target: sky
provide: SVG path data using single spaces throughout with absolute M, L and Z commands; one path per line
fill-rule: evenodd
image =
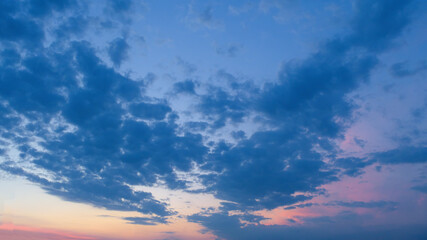
M 0 239 L 17 240 L 119 240 L 146 240 L 330 239 L 402 239 L 415 240 L 427 238 L 427 120 L 427 33 L 427 2 L 420 0 L 282 0 L 224 1 L 54 0 L 0 0 Z

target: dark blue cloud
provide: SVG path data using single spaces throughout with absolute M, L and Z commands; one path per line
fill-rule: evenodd
M 145 119 L 161 120 L 165 118 L 167 113 L 171 112 L 171 108 L 168 105 L 164 104 L 159 104 L 143 103 L 139 103 L 130 106 L 130 113 L 137 117 Z
M 193 64 L 186 61 L 179 57 L 177 57 L 177 65 L 181 67 L 183 70 L 185 74 L 190 75 L 196 72 L 197 70 L 197 69 L 196 65 Z
M 334 202 L 325 203 L 324 206 L 339 206 L 351 208 L 378 208 L 391 211 L 396 209 L 398 205 L 398 203 L 397 202 L 385 201 L 372 201 L 368 202 L 360 201 L 353 201 L 349 202 L 343 201 L 332 201 Z
M 372 239 L 372 240 L 381 238 L 392 239 L 410 239 L 419 240 L 424 239 L 426 232 L 424 224 L 410 226 L 400 227 L 379 225 L 375 226 L 364 226 L 363 222 L 372 217 L 370 216 L 357 215 L 351 212 L 342 212 L 335 216 L 330 216 L 305 218 L 299 219 L 306 222 L 308 226 L 261 225 L 251 224 L 246 225 L 242 223 L 239 215 L 228 215 L 225 213 L 215 213 L 210 215 L 200 214 L 193 215 L 189 217 L 189 221 L 198 223 L 205 227 L 205 232 L 210 232 L 219 237 L 227 240 L 242 239 L 269 239 L 273 240 L 286 239 L 326 239 L 330 240 L 341 239 Z
M 352 104 L 345 100 L 345 95 L 351 91 L 357 88 L 360 83 L 366 81 L 369 73 L 377 63 L 377 59 L 371 55 L 351 56 L 349 50 L 350 46 L 349 43 L 338 40 L 330 40 L 319 51 L 306 60 L 298 62 L 291 62 L 285 65 L 279 75 L 279 83 L 268 86 L 259 101 L 259 110 L 264 112 L 272 118 L 279 120 L 281 122 L 286 122 L 287 118 L 298 119 L 299 124 L 309 130 L 328 137 L 336 137 L 340 132 L 342 128 L 339 122 L 335 121 L 336 118 L 347 119 L 353 108 Z
M 108 7 L 112 10 L 119 13 L 126 12 L 130 11 L 133 4 L 132 0 L 109 0 L 108 3 Z
M 120 23 L 122 27 L 123 26 L 128 26 L 132 21 L 133 13 L 137 10 L 139 11 L 144 10 L 138 7 L 142 4 L 144 4 L 140 1 L 126 0 L 107 0 L 104 9 L 105 16 L 104 14 L 105 20 L 100 24 L 107 28 L 121 26 L 116 23 Z
M 21 158 L 31 159 L 33 164 L 41 169 L 52 172 L 58 179 L 67 179 L 59 182 L 42 178 L 10 162 L 2 163 L 2 169 L 22 176 L 41 185 L 47 192 L 61 197 L 66 200 L 86 203 L 115 210 L 138 211 L 142 213 L 163 216 L 173 214 L 164 203 L 157 201 L 149 193 L 133 191 L 128 185 L 152 185 L 160 179 L 164 181 L 169 188 L 186 188 L 186 182 L 178 179 L 173 170 L 189 171 L 192 163 L 202 161 L 207 149 L 202 143 L 200 135 L 187 133 L 178 137 L 175 132 L 176 125 L 172 120 L 162 121 L 171 110 L 169 106 L 159 103 L 146 103 L 147 98 L 142 95 L 144 83 L 133 81 L 109 68 L 97 57 L 93 48 L 86 42 L 71 42 L 69 47 L 58 52 L 51 50 L 46 54 L 28 55 L 24 57 L 12 49 L 2 53 L 8 57 L 2 60 L 2 75 L 0 79 L 1 85 L 8 87 L 0 89 L 0 99 L 8 104 L 2 106 L 2 112 L 7 113 L 15 111 L 31 121 L 23 127 L 19 126 L 20 117 L 4 116 L 2 120 L 1 135 L 14 142 L 21 152 Z M 25 136 L 36 136 L 45 140 L 40 144 L 47 152 L 40 151 L 29 145 L 31 138 Z M 136 117 L 154 121 L 150 125 L 129 116 L 127 106 Z M 52 127 L 50 121 L 63 121 L 62 126 Z M 65 124 L 72 124 L 75 129 L 70 131 Z M 13 68 L 17 62 L 21 62 L 22 68 Z
M 341 169 L 343 174 L 354 177 L 358 176 L 364 173 L 363 171 L 366 167 L 376 163 L 381 164 L 380 166 L 376 166 L 377 171 L 381 171 L 381 166 L 381 165 L 410 164 L 423 163 L 427 162 L 427 148 L 423 147 L 411 146 L 403 146 L 398 148 L 387 151 L 374 153 L 368 158 L 357 158 L 353 157 L 347 158 L 338 158 L 333 161 L 333 165 L 338 168 Z
M 306 203 L 302 204 L 298 204 L 291 206 L 283 208 L 286 210 L 290 210 L 298 208 L 303 208 L 315 206 L 319 206 L 321 204 L 315 203 Z
M 95 175 L 89 176 L 85 176 L 86 174 L 75 169 L 63 168 L 58 169 L 64 175 L 61 177 L 67 177 L 71 180 L 65 183 L 49 181 L 36 175 L 15 167 L 10 167 L 7 162 L 0 165 L 0 168 L 14 174 L 26 177 L 30 181 L 40 184 L 44 190 L 51 194 L 58 196 L 69 201 L 84 203 L 99 207 L 103 207 L 111 210 L 128 211 L 136 211 L 147 214 L 155 214 L 161 216 L 171 215 L 173 213 L 168 211 L 166 204 L 160 202 L 154 199 L 150 193 L 140 192 L 135 192 L 130 188 L 118 180 L 111 177 L 102 179 Z
M 363 174 L 363 169 L 368 166 L 374 163 L 374 161 L 372 160 L 368 160 L 360 158 L 356 158 L 352 157 L 354 158 L 339 158 L 335 160 L 334 161 L 334 165 L 339 168 L 343 169 L 343 174 L 345 174 L 354 177 Z
M 21 58 L 20 54 L 19 53 L 16 49 L 12 48 L 8 49 L 6 49 L 0 52 L 2 66 L 9 67 L 13 67 L 20 62 Z
M 81 36 L 84 34 L 88 27 L 88 25 L 90 21 L 89 19 L 83 16 L 73 16 L 69 18 L 68 18 L 62 23 L 59 25 L 55 32 L 59 40 L 60 39 L 69 38 L 73 36 Z
M 229 46 L 223 47 L 218 47 L 216 50 L 217 54 L 224 56 L 231 57 L 236 57 L 236 56 L 239 52 L 241 50 L 241 46 L 236 44 L 230 44 Z
M 209 6 L 204 9 L 204 10 L 199 13 L 198 18 L 201 22 L 207 24 L 211 22 L 212 22 L 213 18 L 212 13 L 212 8 L 213 7 Z
M 427 194 L 427 184 L 423 184 L 425 185 L 419 185 L 412 187 L 412 189 L 423 193 Z
M 199 95 L 199 101 L 195 108 L 202 113 L 205 118 L 214 123 L 209 126 L 213 129 L 218 129 L 223 127 L 228 123 L 241 123 L 246 116 L 253 110 L 254 98 L 259 94 L 259 90 L 250 81 L 243 81 L 228 72 L 224 70 L 220 70 L 210 79 L 213 84 L 208 86 L 208 93 L 206 94 Z M 214 83 L 226 83 L 226 87 L 219 87 Z
M 0 3 L 0 40 L 5 41 L 2 43 L 17 43 L 22 44 L 22 47 L 29 48 L 40 48 L 46 39 L 46 33 L 50 31 L 46 27 L 47 20 L 52 20 L 53 13 L 58 13 L 65 15 L 70 12 L 75 15 L 79 16 L 67 17 L 54 20 L 61 22 L 54 31 L 58 39 L 54 41 L 74 35 L 79 35 L 84 32 L 89 20 L 80 15 L 85 11 L 76 0 L 57 0 L 53 1 L 47 0 L 33 0 L 15 1 L 5 0 Z
M 185 128 L 196 131 L 203 131 L 210 125 L 206 122 L 186 122 L 185 124 Z
M 393 64 L 390 68 L 390 72 L 396 77 L 407 77 L 412 76 L 420 72 L 427 70 L 427 64 L 426 62 L 422 62 L 420 63 L 416 66 L 410 66 L 408 62 L 400 62 Z
M 220 128 L 226 125 L 227 121 L 236 122 L 242 122 L 244 117 L 246 116 L 246 111 L 245 100 L 241 99 L 240 96 L 231 96 L 221 88 L 211 87 L 210 91 L 209 89 L 210 94 L 201 96 L 201 100 L 197 107 L 199 111 L 209 118 L 214 122 L 212 126 L 214 128 Z
M 221 26 L 221 23 L 219 22 L 219 18 L 216 17 L 214 13 L 216 10 L 217 5 L 208 5 L 211 3 L 203 2 L 193 2 L 189 4 L 188 3 L 188 7 L 186 19 L 185 19 L 191 28 L 196 29 L 206 28 L 207 29 L 216 29 Z
M 188 94 L 196 94 L 195 89 L 196 85 L 194 81 L 190 80 L 186 80 L 184 81 L 175 83 L 173 86 L 173 90 L 175 94 L 183 93 Z
M 373 154 L 372 158 L 382 164 L 390 164 L 419 163 L 423 163 L 427 162 L 427 148 L 425 147 L 403 147 L 395 149 L 389 151 Z
M 364 148 L 365 144 L 366 146 L 366 141 L 362 140 L 364 139 L 359 139 L 355 137 L 354 139 L 353 137 L 353 140 L 357 146 L 361 147 L 359 148 Z
M 322 193 L 322 185 L 338 180 L 343 174 L 354 176 L 360 175 L 365 167 L 376 162 L 382 164 L 425 163 L 427 154 L 426 147 L 406 147 L 372 155 L 368 160 L 359 158 L 339 158 L 335 140 L 343 137 L 344 132 L 352 121 L 352 113 L 357 106 L 346 97 L 369 79 L 370 74 L 379 63 L 378 55 L 391 47 L 411 18 L 407 10 L 411 1 L 357 1 L 355 16 L 350 24 L 349 34 L 328 39 L 319 45 L 319 49 L 305 59 L 288 61 L 281 68 L 276 81 L 257 88 L 249 81 L 244 81 L 221 69 L 212 78 L 206 94 L 195 94 L 195 81 L 187 80 L 173 84 L 173 92 L 192 94 L 197 101 L 195 110 L 202 115 L 202 120 L 178 123 L 178 115 L 164 99 L 155 99 L 145 95 L 145 87 L 155 78 L 153 73 L 138 82 L 107 66 L 90 43 L 83 41 L 69 41 L 70 36 L 78 35 L 86 27 L 89 20 L 83 16 L 67 17 L 53 33 L 63 44 L 42 45 L 46 34 L 43 20 L 53 13 L 66 10 L 77 5 L 70 1 L 35 1 L 28 5 L 13 1 L 0 2 L 0 38 L 2 42 L 0 74 L 0 136 L 14 143 L 6 147 L 15 147 L 19 152 L 21 159 L 52 175 L 51 179 L 39 176 L 13 161 L 1 163 L 2 169 L 37 183 L 48 192 L 70 201 L 80 202 L 115 210 L 136 211 L 155 216 L 126 218 L 130 223 L 147 225 L 166 223 L 166 216 L 174 214 L 166 203 L 158 201 L 150 193 L 133 190 L 132 185 L 156 186 L 160 181 L 170 189 L 188 190 L 188 182 L 178 177 L 176 171 L 189 172 L 195 164 L 208 173 L 200 176 L 205 188 L 199 191 L 211 193 L 222 200 L 221 213 L 192 215 L 189 220 L 201 224 L 218 236 L 228 239 L 282 239 L 303 233 L 301 239 L 311 239 L 321 232 L 320 239 L 361 239 L 371 230 L 353 235 L 342 232 L 334 234 L 317 229 L 305 232 L 306 229 L 259 225 L 264 218 L 244 213 L 253 210 L 271 209 L 306 201 Z M 256 130 L 250 135 L 242 131 L 232 132 L 236 144 L 229 144 L 224 140 L 205 145 L 204 136 L 196 133 L 208 130 L 221 130 L 229 123 L 237 125 L 252 115 L 256 115 L 262 130 Z M 115 38 L 109 45 L 108 55 L 117 68 L 126 59 L 129 46 L 125 38 Z M 132 1 L 109 1 L 106 11 L 127 22 L 133 5 Z M 327 205 L 351 208 L 385 208 L 394 204 L 383 202 L 334 202 Z M 197 17 L 200 23 L 213 25 L 212 8 L 208 7 Z M 338 222 L 328 217 L 305 221 Z M 43 140 L 38 143 L 43 151 L 31 144 L 35 137 Z M 416 229 L 412 233 L 415 240 L 425 232 Z M 241 210 L 243 214 L 230 216 L 226 211 Z M 186 74 L 192 74 L 197 70 L 190 65 Z M 344 214 L 341 219 L 352 218 L 352 214 Z M 215 83 L 227 83 L 219 88 Z M 245 227 L 240 221 L 249 222 Z M 6 157 L 5 150 L 0 153 Z
M 129 221 L 129 223 L 133 224 L 142 225 L 153 225 L 162 224 L 166 224 L 168 223 L 166 219 L 167 218 L 159 217 L 127 217 L 122 219 Z
M 255 132 L 249 139 L 242 140 L 235 147 L 220 142 L 209 157 L 209 161 L 204 167 L 218 171 L 223 174 L 203 176 L 209 191 L 214 192 L 218 198 L 236 203 L 226 205 L 230 209 L 270 209 L 310 199 L 310 195 L 293 195 L 297 192 L 317 193 L 319 186 L 338 179 L 336 167 L 341 168 L 344 174 L 355 176 L 365 167 L 373 162 L 360 159 L 336 159 L 331 167 L 323 161 L 324 157 L 314 150 L 313 146 L 319 146 L 328 152 L 329 157 L 335 158 L 335 148 L 330 140 L 341 136 L 351 119 L 351 114 L 356 106 L 347 100 L 346 95 L 357 88 L 360 84 L 368 81 L 370 73 L 378 63 L 376 55 L 394 40 L 408 23 L 408 17 L 405 12 L 408 1 L 364 1 L 357 3 L 356 14 L 352 21 L 352 32 L 347 36 L 334 38 L 323 43 L 319 50 L 304 60 L 290 62 L 284 65 L 279 74 L 279 82 L 265 86 L 263 91 L 248 98 L 243 95 L 238 97 L 222 89 L 212 89 L 208 95 L 202 96 L 199 110 L 206 116 L 212 116 L 214 129 L 223 126 L 227 121 L 240 122 L 249 111 L 257 111 L 267 118 L 266 124 L 272 124 L 276 130 Z M 233 82 L 237 81 L 232 75 L 226 74 L 228 81 Z M 379 35 L 374 31 L 381 28 L 383 35 Z
M 388 1 L 378 1 L 360 0 L 355 3 L 356 14 L 351 23 L 354 33 L 346 38 L 350 43 L 367 49 L 372 52 L 380 52 L 386 49 L 392 45 L 395 38 L 401 34 L 403 29 L 408 25 L 411 20 L 413 7 L 411 5 L 413 1 L 392 0 Z
M 409 23 L 410 17 L 408 10 L 411 1 L 398 1 L 356 1 L 356 13 L 351 22 L 352 31 L 350 35 L 339 38 L 335 38 L 327 41 L 321 46 L 320 50 L 304 61 L 296 62 L 295 61 L 285 64 L 279 76 L 279 83 L 269 86 L 260 100 L 260 110 L 276 118 L 282 118 L 292 112 L 296 113 L 294 117 L 298 118 L 308 129 L 318 131 L 321 135 L 335 136 L 339 133 L 340 127 L 333 118 L 347 118 L 353 106 L 344 99 L 345 95 L 356 88 L 362 82 L 368 80 L 370 71 L 375 67 L 378 61 L 375 54 L 388 48 L 396 37 L 400 35 L 405 26 Z M 365 49 L 365 54 L 354 55 L 354 51 Z
M 231 134 L 234 139 L 238 140 L 246 138 L 245 133 L 246 132 L 239 130 L 241 131 L 233 131 Z
M 371 201 L 367 202 L 361 201 L 331 201 L 333 202 L 321 203 L 323 204 L 315 203 L 308 203 L 298 204 L 284 208 L 285 210 L 289 210 L 299 208 L 305 208 L 315 206 L 324 206 L 335 207 L 337 206 L 351 208 L 375 208 L 382 209 L 390 211 L 394 210 L 397 208 L 398 204 L 397 202 L 387 201 Z
M 325 163 L 321 161 L 322 156 L 311 149 L 313 138 L 301 135 L 294 129 L 283 129 L 279 131 L 256 132 L 251 138 L 241 141 L 237 146 L 232 148 L 224 144 L 219 144 L 211 156 L 209 163 L 211 168 L 224 173 L 220 175 L 205 176 L 206 185 L 210 185 L 210 190 L 217 192 L 216 197 L 238 203 L 230 208 L 253 209 L 272 209 L 282 205 L 288 205 L 311 198 L 301 195 L 294 196 L 295 191 L 316 193 L 318 186 L 336 180 L 335 171 L 327 169 Z
M 30 17 L 26 17 L 20 14 L 24 4 L 18 1 L 1 1 L 0 6 L 0 40 L 11 43 L 14 42 L 24 43 L 28 47 L 40 47 L 45 36 L 42 25 L 37 24 L 35 20 Z
M 117 38 L 111 42 L 108 49 L 108 53 L 111 60 L 115 66 L 119 67 L 123 61 L 127 59 L 128 57 L 128 51 L 130 47 L 124 38 Z
M 52 1 L 48 0 L 32 0 L 27 2 L 29 2 L 29 12 L 32 16 L 39 17 L 44 17 L 50 15 L 54 11 L 58 11 L 58 12 L 66 10 L 72 7 L 78 3 L 74 0 L 56 0 Z
M 0 80 L 2 86 L 5 86 L 0 89 L 0 93 L 4 99 L 7 99 L 10 106 L 17 111 L 33 115 L 38 112 L 51 113 L 58 110 L 61 105 L 65 102 L 65 98 L 55 89 L 61 85 L 61 82 L 56 80 L 67 76 L 65 75 L 61 76 L 59 72 L 54 67 L 55 64 L 48 58 L 42 54 L 35 56 L 31 56 L 24 59 L 20 59 L 22 66 L 25 66 L 25 70 L 17 70 L 11 66 L 2 66 L 2 76 Z M 18 54 L 14 55 L 16 63 L 18 60 Z

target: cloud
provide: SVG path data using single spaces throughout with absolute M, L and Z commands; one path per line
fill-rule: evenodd
M 216 197 L 237 203 L 229 208 L 235 208 L 242 209 L 272 209 L 282 205 L 287 205 L 310 199 L 310 196 L 300 195 L 294 195 L 295 192 L 306 192 L 317 193 L 316 187 L 336 179 L 334 171 L 327 170 L 319 154 L 311 150 L 311 139 L 300 136 L 297 131 L 288 129 L 280 131 L 257 132 L 250 138 L 242 141 L 235 147 L 231 148 L 223 144 L 217 145 L 211 157 L 210 163 L 214 169 L 219 167 L 218 171 L 223 173 L 219 175 L 205 176 L 206 185 L 211 185 L 208 189 L 216 192 Z M 299 155 L 300 157 L 292 158 Z
M 230 5 L 228 6 L 228 10 L 229 14 L 237 16 L 238 15 L 240 15 L 246 13 L 250 11 L 254 8 L 254 4 L 252 3 L 245 3 L 244 5 L 240 6 L 234 6 Z
M 198 18 L 201 22 L 206 23 L 207 23 L 207 24 L 211 22 L 213 18 L 212 15 L 212 7 L 209 6 L 204 9 L 204 10 L 199 13 Z
M 188 6 L 187 15 L 185 19 L 185 20 L 190 27 L 196 29 L 204 28 L 209 29 L 217 29 L 222 26 L 222 23 L 215 18 L 214 15 L 214 10 L 212 6 L 205 6 L 201 7 L 197 6 L 194 4 L 189 4 Z
M 411 188 L 411 189 L 427 194 L 427 184 L 423 184 L 425 185 L 418 185 Z
M 142 96 L 144 84 L 125 77 L 108 67 L 97 57 L 93 48 L 86 42 L 71 42 L 68 47 L 59 52 L 45 51 L 50 53 L 27 56 L 21 56 L 11 50 L 7 53 L 11 56 L 1 67 L 2 74 L 0 81 L 3 86 L 8 86 L 7 91 L 0 89 L 0 98 L 6 105 L 2 104 L 3 112 L 16 113 L 2 116 L 1 135 L 13 143 L 21 153 L 22 159 L 31 160 L 32 167 L 51 174 L 52 178 L 40 177 L 32 170 L 15 163 L 20 160 L 6 161 L 1 165 L 2 169 L 28 179 L 39 184 L 49 193 L 70 201 L 86 203 L 114 210 L 133 211 L 160 216 L 173 214 L 164 203 L 154 199 L 149 193 L 135 191 L 128 185 L 152 185 L 160 179 L 171 189 L 186 187 L 186 182 L 178 179 L 173 170 L 189 171 L 193 162 L 201 162 L 208 149 L 202 143 L 200 135 L 187 133 L 178 137 L 175 132 L 176 124 L 171 120 L 164 121 L 166 114 L 171 111 L 170 107 L 161 103 L 152 103 L 152 99 Z M 37 149 L 32 144 L 34 136 L 43 140 Z M 14 68 L 12 63 L 20 61 L 23 68 Z M 136 118 L 154 121 L 149 124 Z M 5 148 L 14 147 L 8 144 Z M 13 126 L 7 129 L 8 124 Z
M 178 57 L 177 58 L 177 62 L 178 66 L 179 66 L 184 70 L 185 74 L 190 75 L 196 72 L 197 71 L 197 67 L 195 65 L 183 60 L 182 58 Z
M 361 82 L 367 81 L 370 72 L 377 63 L 377 59 L 373 56 L 369 55 L 355 56 L 347 56 L 350 47 L 349 43 L 338 40 L 332 40 L 327 42 L 320 51 L 314 54 L 309 58 L 303 61 L 297 62 L 291 62 L 285 65 L 279 75 L 279 83 L 267 87 L 259 102 L 259 109 L 267 114 L 271 117 L 282 121 L 286 121 L 286 116 L 291 116 L 298 119 L 304 127 L 319 134 L 331 137 L 336 137 L 341 130 L 340 122 L 333 120 L 337 118 L 346 120 L 353 109 L 353 105 L 345 100 L 345 95 L 358 87 Z
M 185 128 L 196 131 L 203 131 L 210 125 L 206 122 L 186 122 L 185 124 Z
M 108 54 L 111 60 L 115 66 L 119 67 L 122 63 L 122 62 L 128 58 L 128 51 L 130 47 L 127 42 L 124 38 L 115 38 L 109 45 L 108 50 Z
M 376 163 L 383 165 L 408 164 L 412 164 L 423 163 L 427 162 L 427 148 L 419 146 L 402 146 L 391 150 L 380 152 L 370 154 L 370 156 L 366 158 L 357 158 L 353 157 L 347 158 L 338 158 L 333 160 L 333 165 L 338 168 L 342 169 L 342 173 L 349 176 L 355 177 L 360 175 L 364 173 L 363 169 L 367 168 L 366 167 Z M 377 171 L 381 171 L 381 166 L 376 166 Z
M 214 121 L 212 128 L 220 128 L 225 126 L 228 120 L 235 122 L 242 122 L 244 117 L 246 116 L 246 111 L 245 100 L 240 97 L 242 96 L 234 95 L 234 96 L 227 94 L 229 93 L 220 88 L 211 86 L 209 90 L 209 94 L 201 96 L 200 102 L 197 106 L 197 110 L 207 117 Z
M 348 202 L 342 201 L 334 201 L 328 203 L 322 204 L 325 206 L 339 206 L 351 208 L 380 208 L 385 210 L 389 210 L 391 211 L 396 209 L 398 204 L 397 202 L 385 201 L 372 201 L 368 202 L 360 201 L 352 201 Z
M 228 57 L 236 57 L 236 56 L 242 48 L 241 45 L 235 44 L 231 44 L 228 46 L 224 47 L 220 47 L 216 48 L 216 50 L 217 54 Z
M 395 239 L 422 239 L 426 233 L 425 226 L 421 225 L 416 225 L 408 227 L 400 227 L 379 225 L 375 226 L 364 226 L 363 222 L 371 216 L 360 215 L 350 212 L 342 212 L 335 216 L 309 217 L 299 219 L 309 223 L 309 225 L 301 226 L 265 225 L 259 224 L 243 224 L 238 215 L 228 215 L 224 213 L 216 213 L 209 215 L 196 214 L 189 217 L 189 221 L 195 222 L 201 224 L 207 232 L 211 232 L 220 238 L 231 240 L 238 239 L 269 239 L 273 240 L 286 239 L 326 239 L 330 240 L 341 239 L 376 239 L 380 238 Z
M 171 112 L 171 109 L 168 105 L 164 104 L 139 103 L 138 103 L 130 106 L 130 113 L 137 117 L 145 119 L 160 120 L 164 119 L 165 118 L 167 113 Z
M 15 1 L 0 2 L 0 40 L 5 43 L 1 52 L 0 85 L 8 88 L 0 88 L 0 130 L 3 148 L 0 152 L 5 160 L 0 167 L 7 172 L 23 176 L 39 185 L 49 193 L 70 201 L 81 202 L 112 210 L 135 211 L 151 216 L 124 218 L 132 224 L 152 225 L 166 223 L 166 217 L 175 214 L 166 203 L 155 199 L 150 193 L 135 190 L 134 185 L 152 186 L 161 183 L 170 189 L 189 190 L 188 181 L 177 176 L 177 172 L 190 172 L 196 165 L 203 173 L 198 176 L 204 187 L 200 192 L 209 193 L 224 201 L 220 208 L 223 212 L 211 214 L 195 214 L 187 219 L 202 225 L 218 236 L 230 239 L 283 239 L 284 235 L 292 237 L 300 234 L 309 239 L 319 233 L 321 239 L 359 239 L 366 236 L 370 231 L 402 237 L 402 232 L 373 230 L 330 233 L 324 230 L 261 225 L 263 217 L 249 214 L 253 210 L 269 210 L 306 201 L 323 193 L 321 186 L 339 180 L 342 175 L 359 176 L 365 167 L 376 162 L 381 164 L 424 163 L 427 155 L 426 148 L 413 146 L 373 154 L 368 158 L 339 158 L 336 144 L 352 122 L 356 104 L 347 98 L 349 94 L 368 81 L 371 73 L 379 63 L 378 55 L 393 46 L 394 41 L 409 23 L 411 16 L 407 10 L 411 1 L 388 0 L 384 1 L 357 1 L 348 34 L 328 39 L 321 43 L 318 50 L 301 60 L 292 60 L 282 65 L 276 81 L 259 87 L 224 70 L 217 71 L 210 80 L 227 84 L 225 86 L 207 85 L 205 93 L 195 94 L 196 83 L 191 79 L 173 84 L 173 91 L 195 95 L 195 114 L 201 114 L 201 119 L 178 123 L 178 115 L 165 99 L 145 95 L 147 83 L 155 78 L 153 73 L 137 81 L 109 67 L 97 54 L 96 47 L 85 41 L 72 41 L 67 38 L 87 23 L 85 18 L 77 16 L 65 20 L 55 35 L 66 44 L 43 45 L 46 33 L 43 20 L 53 12 L 66 11 L 68 2 L 41 2 L 47 6 L 42 10 L 34 6 L 28 10 Z M 235 129 L 231 133 L 235 144 L 220 140 L 204 145 L 205 135 L 199 134 L 207 129 L 220 132 L 229 126 L 236 126 L 253 118 L 261 127 L 255 127 L 251 134 Z M 125 38 L 116 38 L 109 43 L 108 55 L 115 66 L 119 67 L 127 57 L 129 46 Z M 190 5 L 189 21 L 210 28 L 217 26 L 211 6 L 195 13 Z M 327 205 L 350 208 L 384 208 L 396 206 L 389 202 L 332 202 Z M 109 1 L 107 9 L 124 20 L 133 6 L 131 1 Z M 300 220 L 311 222 L 337 222 L 344 219 L 359 219 L 355 214 L 342 214 L 337 218 L 327 217 Z M 194 73 L 197 67 L 177 59 L 188 75 Z M 413 233 L 414 239 L 424 232 L 417 227 Z M 231 210 L 241 210 L 241 215 L 228 215 Z M 235 54 L 235 49 L 226 49 L 226 54 Z
M 319 206 L 321 204 L 315 203 L 306 203 L 302 204 L 298 204 L 291 206 L 283 208 L 286 210 L 290 210 L 298 208 L 303 208 L 315 206 Z
M 20 2 L 16 1 L 2 1 L 0 4 L 0 40 L 7 42 L 19 42 L 25 44 L 25 46 L 33 48 L 36 47 L 40 47 L 45 36 L 43 29 L 43 26 L 39 25 L 34 19 L 17 14 L 22 6 Z
M 110 9 L 116 12 L 125 12 L 130 11 L 133 4 L 132 0 L 110 0 L 109 3 L 108 7 L 112 8 Z
M 195 82 L 189 79 L 190 80 L 187 80 L 175 83 L 173 86 L 173 90 L 175 94 L 185 93 L 186 94 L 196 94 L 195 89 L 196 85 Z
M 122 219 L 129 221 L 129 223 L 139 225 L 153 225 L 162 224 L 166 224 L 168 223 L 166 219 L 167 218 L 159 217 L 127 217 Z
M 383 152 L 373 154 L 373 159 L 377 160 L 379 163 L 384 164 L 390 164 L 419 163 L 423 163 L 427 162 L 427 148 L 425 147 L 414 147 L 410 146 L 412 147 L 403 147 Z
M 234 139 L 242 139 L 246 138 L 245 133 L 246 132 L 239 130 L 241 131 L 233 131 L 231 134 Z
M 393 64 L 390 68 L 390 72 L 396 77 L 402 78 L 403 77 L 407 77 L 415 75 L 423 71 L 427 70 L 427 64 L 426 62 L 422 62 L 418 64 L 418 65 L 414 67 L 412 66 L 407 66 L 409 65 L 408 62 L 400 62 Z
M 372 52 L 381 52 L 392 46 L 394 39 L 401 34 L 403 29 L 408 25 L 412 17 L 411 12 L 412 8 L 409 7 L 413 1 L 403 1 L 399 0 L 385 1 L 375 1 L 361 0 L 356 2 L 355 8 L 356 10 L 356 14 L 351 23 L 354 33 L 346 38 L 350 43 L 367 49 Z
M 358 158 L 350 157 L 352 158 L 339 158 L 334 160 L 334 165 L 339 168 L 344 169 L 343 174 L 345 174 L 353 177 L 358 176 L 364 173 L 363 170 L 366 167 L 374 163 L 374 161 L 373 160 L 369 160 Z
M 232 146 L 222 143 L 217 144 L 204 167 L 222 174 L 202 176 L 208 191 L 214 192 L 217 198 L 236 203 L 227 205 L 228 209 L 252 210 L 261 209 L 270 209 L 307 200 L 317 194 L 321 185 L 338 180 L 336 167 L 344 168 L 345 174 L 357 175 L 361 169 L 371 163 L 356 159 L 338 159 L 332 166 L 325 163 L 322 155 L 313 149 L 315 145 L 328 152 L 328 157 L 335 158 L 336 149 L 330 140 L 341 136 L 352 119 L 351 114 L 356 106 L 345 97 L 349 93 L 357 89 L 360 84 L 368 81 L 370 73 L 378 63 L 377 54 L 386 49 L 401 32 L 408 23 L 409 18 L 405 6 L 409 5 L 408 1 L 364 1 L 356 3 L 356 13 L 351 23 L 352 29 L 350 34 L 325 41 L 318 50 L 306 59 L 285 64 L 280 71 L 278 82 L 271 84 L 267 84 L 259 94 L 252 94 L 251 98 L 237 97 L 222 89 L 212 89 L 208 95 L 202 96 L 199 111 L 206 116 L 214 116 L 214 128 L 221 128 L 228 120 L 239 123 L 248 112 L 255 111 L 266 116 L 265 124 L 274 126 L 273 130 L 255 132 L 249 139 L 245 139 Z M 380 30 L 385 35 L 377 35 L 376 29 Z M 298 192 L 309 193 L 301 195 L 294 195 Z
M 298 11 L 299 2 L 298 1 L 290 0 L 279 0 L 281 1 L 273 0 L 261 0 L 258 5 L 259 10 L 265 13 L 272 15 L 272 17 L 276 22 L 281 23 L 287 22 L 290 19 L 294 19 L 299 16 L 298 15 L 293 13 L 297 12 L 300 14 Z
M 133 13 L 137 10 L 141 12 L 144 8 L 144 5 L 142 1 L 124 0 L 111 0 L 107 1 L 104 8 L 104 12 L 106 17 L 106 22 L 103 23 L 111 26 L 112 22 L 110 21 L 116 21 L 116 20 L 121 23 L 125 26 L 131 23 L 132 21 Z
M 45 17 L 51 14 L 55 11 L 61 12 L 71 8 L 75 6 L 78 3 L 74 0 L 59 0 L 55 1 L 43 0 L 32 0 L 34 1 L 29 1 L 29 12 L 32 16 L 37 17 Z
M 390 210 L 394 210 L 397 206 L 397 202 L 383 201 L 371 201 L 367 202 L 361 201 L 352 201 L 348 202 L 344 201 L 331 201 L 333 202 L 322 203 L 324 204 L 312 203 L 300 204 L 284 208 L 287 209 L 302 208 L 314 206 L 338 206 L 352 208 L 385 208 Z
M 367 202 L 363 201 L 330 201 L 332 202 L 320 203 L 308 203 L 298 204 L 286 207 L 283 208 L 286 210 L 290 210 L 300 208 L 306 208 L 316 206 L 322 206 L 335 207 L 340 206 L 338 207 L 355 208 L 375 208 L 382 209 L 390 211 L 394 210 L 397 208 L 398 204 L 397 202 L 387 201 L 371 201 Z
M 88 25 L 90 21 L 89 19 L 83 16 L 73 16 L 69 18 L 68 18 L 58 26 L 55 32 L 58 38 L 60 39 L 69 38 L 72 36 L 83 36 L 88 27 Z

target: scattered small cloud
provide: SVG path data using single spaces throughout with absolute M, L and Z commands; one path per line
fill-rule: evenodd
M 241 51 L 242 47 L 242 45 L 238 44 L 229 44 L 228 46 L 222 47 L 217 47 L 216 50 L 217 54 L 228 57 L 236 57 L 239 52 Z

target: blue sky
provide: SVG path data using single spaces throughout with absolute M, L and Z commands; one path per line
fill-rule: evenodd
M 384 0 L 332 1 L 143 1 L 24 0 L 0 2 L 0 172 L 2 176 L 0 186 L 0 235 L 10 237 L 12 228 L 23 234 L 32 232 L 55 239 L 141 239 L 143 231 L 148 239 L 365 239 L 422 239 L 426 237 L 427 203 L 427 126 L 425 120 L 427 108 L 426 60 L 427 36 L 424 25 L 427 20 L 427 4 L 423 1 Z M 19 209 L 45 208 L 44 214 L 36 210 L 20 211 Z

